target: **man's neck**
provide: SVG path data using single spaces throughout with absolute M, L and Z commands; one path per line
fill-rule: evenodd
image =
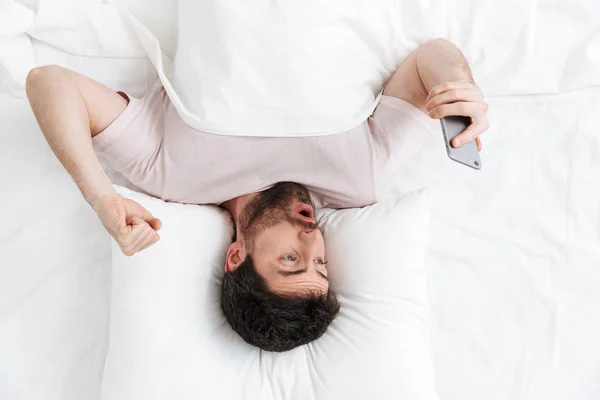
M 224 208 L 229 211 L 232 216 L 234 221 L 237 225 L 239 218 L 243 210 L 248 202 L 258 195 L 258 193 L 253 193 L 249 194 L 243 195 L 224 202 L 220 205 Z

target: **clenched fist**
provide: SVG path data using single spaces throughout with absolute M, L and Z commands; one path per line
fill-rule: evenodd
M 160 239 L 158 232 L 162 224 L 160 220 L 152 216 L 149 211 L 136 202 L 123 197 L 118 194 L 111 194 L 97 198 L 92 205 L 93 208 L 106 229 L 119 245 L 123 253 L 127 256 L 131 256 L 152 245 Z

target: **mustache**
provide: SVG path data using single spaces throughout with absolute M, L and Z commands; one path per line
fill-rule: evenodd
M 301 221 L 293 218 L 289 221 L 295 226 L 301 228 L 305 230 L 312 231 L 318 229 L 318 225 L 317 223 Z
M 238 223 L 242 231 L 260 227 L 265 228 L 272 226 L 281 221 L 286 221 L 297 228 L 310 231 L 318 229 L 318 224 L 312 222 L 308 222 L 294 216 L 292 208 L 297 202 L 308 204 L 312 206 L 314 212 L 315 207 L 308 191 L 305 187 L 299 184 L 290 182 L 279 182 L 272 187 L 260 193 L 245 206 Z

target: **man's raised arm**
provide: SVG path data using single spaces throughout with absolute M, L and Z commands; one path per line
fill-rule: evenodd
M 481 142 L 478 136 L 489 127 L 487 115 L 488 105 L 484 100 L 481 92 L 474 82 L 470 68 L 467 61 L 459 49 L 445 39 L 435 39 L 421 45 L 403 61 L 386 85 L 383 94 L 399 98 L 414 105 L 433 118 L 439 119 L 446 116 L 455 115 L 471 117 L 472 124 L 462 133 L 453 140 L 452 145 L 458 147 L 475 139 L 478 147 L 481 151 Z
M 160 227 L 161 223 L 139 204 L 117 194 L 104 172 L 93 150 L 92 137 L 102 132 L 127 106 L 127 101 L 114 91 L 84 76 L 58 66 L 47 66 L 33 69 L 28 75 L 26 89 L 31 106 L 42 131 L 52 150 L 73 179 L 86 200 L 95 210 L 106 229 L 116 240 L 126 255 L 131 255 L 156 242 L 160 238 L 156 232 Z

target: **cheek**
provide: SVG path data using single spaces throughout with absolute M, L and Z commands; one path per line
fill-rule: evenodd
M 276 226 L 268 228 L 260 232 L 252 239 L 254 246 L 252 252 L 254 258 L 255 254 L 264 258 L 268 258 L 270 262 L 273 261 L 280 257 L 285 250 L 294 246 L 294 238 L 296 234 L 291 227 L 286 227 L 284 223 Z
M 275 243 L 280 244 L 285 242 L 292 238 L 294 234 L 293 228 L 289 227 L 284 223 L 281 223 L 276 225 L 267 227 L 258 232 L 255 239 L 256 243 L 263 245 L 266 247 L 276 247 L 274 246 L 269 246 L 269 244 L 273 244 Z
M 265 219 L 261 219 L 256 221 L 245 230 L 241 231 L 247 243 L 245 244 L 249 247 L 250 251 L 254 251 L 255 248 L 259 246 L 261 242 L 267 242 L 271 240 L 274 235 L 271 232 L 275 227 L 276 222 L 267 218 Z
M 322 234 L 320 230 L 318 234 L 319 240 L 318 238 L 319 243 L 323 250 L 325 249 L 325 242 L 323 234 Z
M 261 256 L 260 254 L 256 254 L 251 257 L 253 257 L 254 265 L 256 271 L 267 283 L 269 287 L 274 279 L 273 272 L 274 272 L 269 266 L 268 257 Z
M 257 234 L 248 238 L 253 242 L 253 249 L 252 253 L 260 256 L 267 257 L 273 250 L 280 234 L 275 227 L 271 227 L 262 230 L 256 233 Z

